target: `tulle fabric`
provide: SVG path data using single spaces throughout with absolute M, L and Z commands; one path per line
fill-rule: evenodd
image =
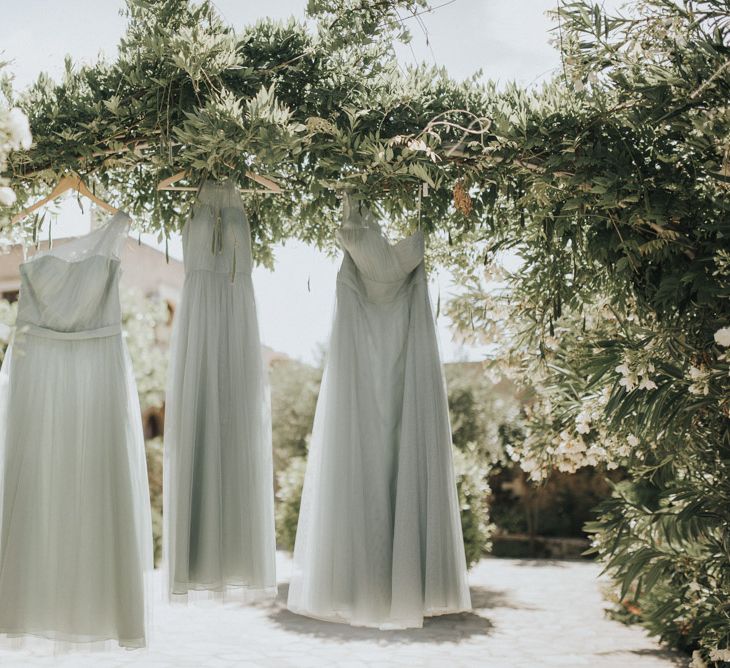
M 0 451 L 2 462 L 0 497 L 0 635 L 13 646 L 28 644 L 55 651 L 145 646 L 148 638 L 149 607 L 152 566 L 152 537 L 146 464 L 139 402 L 128 353 L 121 334 L 118 294 L 119 245 L 126 237 L 129 219 L 119 213 L 102 230 L 38 256 L 21 266 L 21 285 L 17 329 L 0 371 Z
M 231 182 L 204 185 L 183 234 L 186 275 L 181 302 L 175 317 L 165 423 L 165 564 L 171 601 L 219 598 L 245 602 L 276 595 L 273 489 L 269 393 L 264 373 L 251 274 L 250 232 L 240 196 Z
M 387 629 L 422 627 L 423 617 L 467 610 L 471 607 L 453 466 L 446 395 L 423 262 L 423 237 L 418 233 L 394 246 L 388 245 L 371 218 L 344 227 L 339 238 L 346 251 L 338 278 L 336 307 L 329 354 L 315 417 L 296 540 L 288 606 L 291 611 L 319 619 Z

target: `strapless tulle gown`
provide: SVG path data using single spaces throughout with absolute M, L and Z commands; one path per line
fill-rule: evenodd
M 420 232 L 391 246 L 370 214 L 346 206 L 345 221 L 338 238 L 345 254 L 337 279 L 336 308 L 327 364 L 317 405 L 295 545 L 293 572 L 287 604 L 292 612 L 332 621 L 384 628 L 420 627 L 425 616 L 464 611 L 471 607 L 451 449 L 451 438 L 446 395 L 423 261 L 424 241 Z

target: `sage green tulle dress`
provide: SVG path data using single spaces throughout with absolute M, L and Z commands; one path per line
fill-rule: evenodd
M 313 427 L 295 546 L 292 578 L 288 596 L 289 611 L 320 619 L 385 629 L 421 627 L 424 617 L 469 610 L 471 605 L 452 456 L 448 406 L 424 264 L 424 239 L 421 232 L 390 245 L 367 208 L 360 213 L 346 202 L 345 219 L 338 238 L 345 254 L 337 279 L 336 306 L 330 345 Z
M 168 587 L 172 600 L 218 597 L 232 598 L 245 601 L 276 593 L 271 431 L 268 386 L 265 379 L 251 274 L 252 266 L 250 228 L 234 182 L 207 183 L 202 187 L 191 216 L 183 228 L 183 245 L 186 276 L 181 301 L 175 316 L 165 422 L 165 559 L 168 576 Z
M 0 458 L 0 633 L 7 638 L 40 637 L 59 645 L 94 644 L 142 647 L 147 639 L 146 581 L 152 571 L 152 536 L 146 463 L 138 395 L 122 331 L 118 287 L 120 272 L 119 250 L 127 236 L 130 221 L 126 214 L 117 213 L 106 225 L 86 236 L 37 254 L 20 266 L 21 284 L 16 331 L 0 372 Z

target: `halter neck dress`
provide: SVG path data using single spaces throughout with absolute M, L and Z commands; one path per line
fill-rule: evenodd
M 172 600 L 218 597 L 247 601 L 276 594 L 271 427 L 268 387 L 264 371 L 252 281 L 251 233 L 241 198 L 233 182 L 205 182 L 182 233 L 186 276 L 181 301 L 175 316 L 165 422 L 165 558 L 168 574 L 168 589 Z

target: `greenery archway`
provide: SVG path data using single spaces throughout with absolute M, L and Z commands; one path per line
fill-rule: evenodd
M 29 113 L 35 141 L 31 150 L 12 155 L 7 173 L 19 195 L 18 207 L 47 189 L 63 169 L 75 169 L 124 205 L 146 229 L 164 235 L 178 227 L 186 198 L 156 191 L 158 180 L 186 168 L 197 178 L 242 177 L 247 169 L 276 179 L 286 191 L 282 197 L 253 197 L 250 203 L 258 260 L 270 264 L 272 245 L 291 236 L 331 248 L 338 221 L 338 190 L 345 189 L 373 200 L 399 231 L 419 223 L 430 233 L 430 258 L 455 270 L 467 291 L 449 306 L 464 335 L 500 344 L 494 364 L 531 388 L 535 398 L 523 417 L 521 438 L 514 443 L 513 456 L 538 483 L 552 467 L 570 471 L 587 465 L 623 466 L 631 473 L 591 525 L 597 552 L 617 581 L 623 611 L 662 638 L 717 662 L 730 651 L 730 366 L 730 221 L 727 214 L 730 168 L 730 23 L 725 0 L 639 0 L 626 15 L 612 15 L 584 0 L 560 2 L 554 17 L 563 70 L 538 90 L 451 79 L 443 71 L 422 67 L 401 73 L 390 46 L 403 30 L 397 11 L 423 12 L 426 0 L 348 1 L 310 0 L 315 27 L 263 21 L 237 34 L 219 19 L 209 2 L 194 7 L 185 0 L 128 0 L 129 26 L 115 62 L 68 69 L 59 85 L 44 77 L 12 102 Z M 507 276 L 494 260 L 507 247 L 523 257 L 523 268 Z M 484 273 L 501 281 L 501 291 L 487 285 Z

